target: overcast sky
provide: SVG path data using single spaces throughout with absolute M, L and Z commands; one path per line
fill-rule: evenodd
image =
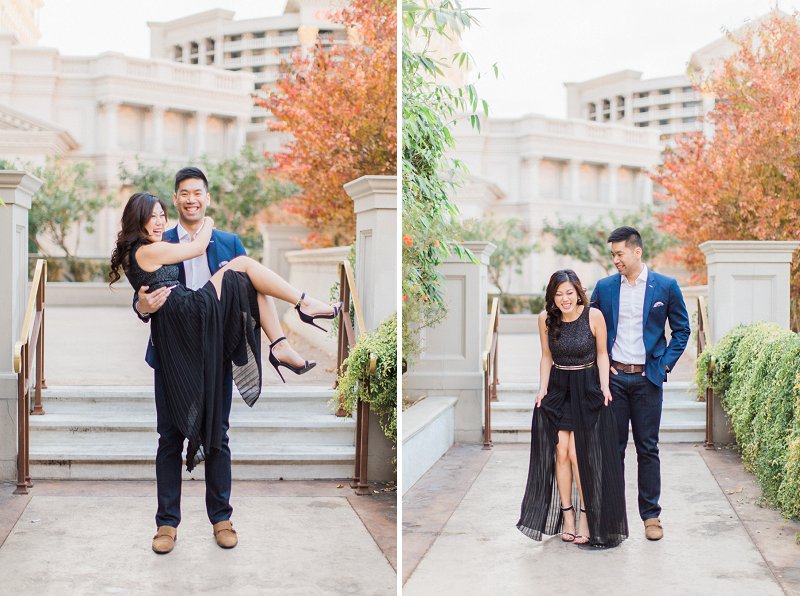
M 45 0 L 40 13 L 40 28 L 42 35 L 38 45 L 58 48 L 64 55 L 94 55 L 107 51 L 115 51 L 138 57 L 149 57 L 150 42 L 148 21 L 166 21 L 216 8 L 223 8 L 236 12 L 234 19 L 281 15 L 287 0 L 58 0 Z
M 482 25 L 465 34 L 463 47 L 472 53 L 478 63 L 479 71 L 488 72 L 493 61 L 499 64 L 500 78 L 494 81 L 482 76 L 479 86 L 482 96 L 490 103 L 490 114 L 494 116 L 516 116 L 535 113 L 566 118 L 566 93 L 562 83 L 582 81 L 625 69 L 641 71 L 644 78 L 682 74 L 692 52 L 721 37 L 725 28 L 732 30 L 766 13 L 776 5 L 784 12 L 793 13 L 800 7 L 800 1 L 748 0 L 566 0 L 557 3 L 539 0 L 465 0 L 465 6 L 490 8 L 474 12 Z

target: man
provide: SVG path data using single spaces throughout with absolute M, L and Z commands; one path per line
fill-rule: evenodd
M 157 532 L 151 547 L 156 553 L 167 554 L 173 549 L 180 520 L 180 504 L 182 477 L 182 453 L 185 439 L 172 422 L 165 402 L 164 385 L 156 351 L 151 340 L 148 345 L 145 361 L 154 369 L 155 398 L 159 439 L 156 461 L 158 508 L 156 516 Z M 238 542 L 230 519 L 233 510 L 230 504 L 231 484 L 231 456 L 227 435 L 232 398 L 232 379 L 231 366 L 229 361 L 225 370 L 223 414 L 223 437 L 221 450 L 208 450 L 205 460 L 206 503 L 208 516 L 218 545 L 224 548 L 234 548 Z M 173 201 L 178 213 L 178 225 L 164 233 L 163 240 L 170 242 L 189 242 L 200 226 L 211 201 L 206 177 L 199 168 L 187 167 L 176 173 Z M 247 254 L 241 241 L 235 234 L 214 229 L 206 254 L 180 264 L 180 281 L 194 291 L 207 283 L 213 274 L 235 257 Z M 133 307 L 144 322 L 165 303 L 171 291 L 170 287 L 162 287 L 148 294 L 146 285 L 134 296 Z M 283 335 L 273 298 L 266 296 L 267 312 L 261 319 L 268 337 L 275 339 Z M 304 362 L 285 341 L 272 348 L 281 361 L 296 363 Z
M 658 442 L 663 396 L 662 385 L 684 351 L 690 335 L 690 324 L 683 297 L 676 280 L 649 270 L 642 260 L 643 246 L 640 234 L 633 227 L 622 227 L 613 231 L 608 238 L 614 263 L 619 273 L 600 280 L 592 293 L 591 304 L 602 311 L 608 330 L 608 350 L 611 360 L 610 390 L 613 398 L 612 407 L 618 427 L 618 439 L 623 466 L 630 422 L 637 454 L 638 474 L 638 508 L 649 541 L 663 538 L 663 529 L 659 518 L 661 511 L 659 503 L 661 482 Z M 665 324 L 668 320 L 672 337 L 667 345 L 665 334 Z

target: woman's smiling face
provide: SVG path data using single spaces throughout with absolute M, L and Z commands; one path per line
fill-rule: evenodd
M 152 242 L 158 242 L 162 240 L 163 235 L 167 219 L 163 208 L 159 202 L 156 202 L 153 207 L 153 210 L 150 217 L 145 224 L 145 229 L 147 233 L 147 238 Z

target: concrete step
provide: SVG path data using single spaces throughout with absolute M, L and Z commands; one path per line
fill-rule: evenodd
M 76 403 L 95 404 L 113 403 L 117 408 L 123 404 L 145 404 L 154 410 L 154 394 L 152 386 L 53 386 L 43 390 L 42 403 L 46 412 L 59 411 L 67 404 L 72 409 Z M 332 412 L 332 407 L 328 404 L 335 396 L 335 391 L 330 388 L 314 386 L 271 386 L 262 388 L 262 394 L 253 408 L 257 409 L 266 408 L 272 411 L 282 410 L 315 409 L 320 413 Z M 234 388 L 232 407 L 232 413 L 238 410 L 249 411 L 250 409 L 241 398 L 238 392 Z
M 660 442 L 665 443 L 690 442 L 702 442 L 705 437 L 705 403 L 695 401 L 693 385 L 687 382 L 672 382 L 665 385 L 660 432 Z M 530 429 L 537 386 L 519 383 L 505 385 L 502 390 L 498 387 L 498 401 L 492 403 L 492 437 L 495 442 L 530 442 Z
M 150 479 L 155 477 L 155 456 L 158 439 L 152 386 L 82 386 L 78 387 L 49 387 L 42 396 L 46 415 L 31 417 L 31 468 L 34 478 L 105 479 Z M 230 444 L 233 456 L 233 474 L 235 479 L 288 479 L 343 478 L 353 474 L 355 422 L 353 418 L 339 418 L 333 415 L 329 403 L 335 395 L 332 389 L 310 386 L 265 387 L 260 399 L 253 408 L 248 407 L 235 391 L 231 415 Z M 189 477 L 202 478 L 203 465 L 198 467 Z
M 145 446 L 140 443 L 110 442 L 95 442 L 89 449 L 69 444 L 53 445 L 48 448 L 36 445 L 31 441 L 31 474 L 34 479 L 129 480 L 155 480 L 155 444 Z M 231 437 L 232 463 L 232 476 L 238 480 L 261 479 L 324 479 L 352 477 L 355 447 L 322 445 L 316 446 L 303 445 L 275 446 L 256 450 L 239 445 Z M 184 479 L 203 479 L 205 467 L 201 464 L 191 473 L 183 472 Z

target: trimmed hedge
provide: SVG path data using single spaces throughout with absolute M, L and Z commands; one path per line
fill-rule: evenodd
M 734 328 L 716 344 L 707 348 L 700 356 L 697 363 L 696 382 L 702 396 L 710 385 L 731 418 L 732 426 L 745 469 L 755 474 L 760 483 L 764 499 L 770 505 L 780 510 L 784 516 L 800 518 L 800 334 L 793 333 L 772 323 L 758 323 Z M 715 359 L 715 369 L 710 379 L 707 374 L 712 355 Z

